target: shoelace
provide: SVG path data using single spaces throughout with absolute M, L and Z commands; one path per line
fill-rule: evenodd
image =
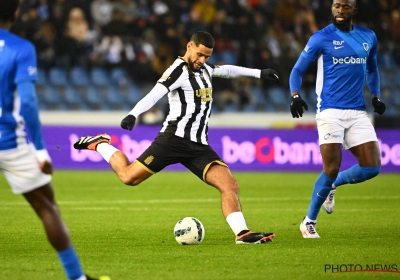
M 328 197 L 330 203 L 331 201 L 332 203 L 332 201 L 334 197 L 334 193 L 332 192 L 331 192 Z
M 315 225 L 311 224 L 309 225 L 307 225 L 307 230 L 308 230 L 310 234 L 315 234 L 316 233 L 315 229 Z

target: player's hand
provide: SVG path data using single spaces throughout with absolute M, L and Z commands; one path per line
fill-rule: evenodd
M 372 104 L 374 108 L 374 112 L 376 112 L 380 115 L 381 115 L 385 112 L 386 108 L 386 105 L 384 103 L 380 101 L 379 97 L 374 97 L 372 100 Z
M 43 173 L 47 174 L 51 174 L 53 173 L 53 169 L 52 164 L 50 161 L 43 161 L 45 162 L 41 162 L 40 161 L 39 166 Z
M 47 150 L 46 149 L 43 149 L 39 150 L 35 150 L 36 157 L 40 168 L 43 173 L 47 174 L 51 174 L 53 173 L 53 169 L 52 162 Z M 33 145 L 31 146 L 35 149 Z
M 135 125 L 136 117 L 132 115 L 127 115 L 121 122 L 121 128 L 131 131 Z
M 291 102 L 290 107 L 291 113 L 293 118 L 297 118 L 302 117 L 304 110 L 303 112 L 303 108 L 304 106 L 305 110 L 308 110 L 308 106 L 306 102 L 301 98 L 299 94 L 298 94 L 291 96 Z
M 272 81 L 276 81 L 278 82 L 280 81 L 278 73 L 274 70 L 270 68 L 266 69 L 263 69 L 261 70 L 260 79 Z

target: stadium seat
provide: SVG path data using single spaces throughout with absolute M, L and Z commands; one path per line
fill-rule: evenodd
M 85 102 L 89 107 L 92 110 L 99 110 L 101 106 L 102 103 L 104 102 L 102 97 L 100 93 L 96 87 L 89 85 L 90 86 L 86 87 L 85 98 L 84 97 Z
M 118 87 L 112 85 L 107 87 L 107 91 L 105 97 L 105 102 L 110 106 L 107 106 L 107 108 L 109 107 L 115 110 L 117 110 L 121 108 L 122 107 L 122 103 L 124 103 L 119 90 Z
M 133 108 L 134 105 L 138 102 L 139 102 L 142 97 L 142 95 L 141 91 L 139 87 L 133 84 L 126 87 L 126 93 L 125 97 L 126 99 L 126 103 L 127 103 Z
M 308 88 L 310 89 L 301 91 L 301 97 L 305 100 L 307 104 L 309 109 L 307 110 L 310 112 L 316 112 L 317 98 L 317 96 L 314 88 Z
M 400 71 L 396 71 L 393 75 L 393 78 L 391 80 L 391 86 L 397 89 L 400 85 Z M 381 81 L 381 86 L 382 84 L 382 79 L 384 75 L 380 75 Z
M 382 71 L 380 77 L 380 84 L 382 88 L 388 88 L 392 86 L 391 76 L 389 72 L 390 71 Z M 400 83 L 400 80 L 399 82 L 396 83 Z M 397 82 L 395 81 L 394 81 L 395 83 Z
M 48 78 L 47 80 L 47 74 L 45 70 L 41 68 L 38 68 L 37 73 L 37 80 L 36 84 L 39 85 L 46 85 L 48 81 L 47 82 Z
M 223 111 L 226 112 L 239 112 L 239 110 L 237 106 L 233 104 L 227 104 L 223 107 Z
M 68 83 L 67 75 L 65 70 L 62 68 L 56 67 L 54 67 L 49 70 L 49 82 L 51 85 L 58 86 L 66 86 Z
M 390 106 L 390 103 L 389 106 L 386 107 L 386 109 L 385 113 L 384 113 L 386 117 L 393 117 L 398 116 L 400 115 L 399 113 L 399 109 L 394 106 Z M 375 112 L 374 114 L 376 114 Z
M 246 104 L 242 109 L 243 112 L 256 112 L 257 110 L 256 106 L 253 104 Z
M 276 112 L 278 111 L 278 109 L 275 105 L 271 103 L 268 103 L 264 105 L 262 109 L 262 111 L 267 113 Z
M 108 86 L 110 83 L 109 75 L 105 69 L 98 67 L 94 68 L 90 71 L 90 83 L 96 86 Z
M 111 82 L 113 85 L 124 86 L 122 85 L 127 85 L 129 81 L 127 72 L 123 69 L 121 68 L 114 68 L 110 70 L 110 76 Z
M 219 113 L 219 111 L 217 107 L 217 105 L 216 107 L 215 105 L 211 107 L 211 113 L 212 115 L 215 114 Z
M 290 97 L 289 93 L 285 92 L 282 87 L 274 86 L 275 87 L 271 87 L 268 91 L 269 100 L 276 106 L 279 108 L 285 106 L 290 103 Z
M 251 94 L 254 99 L 254 101 L 257 107 L 262 107 L 267 103 L 268 103 L 266 96 L 266 94 L 262 88 L 257 86 L 253 86 L 251 90 Z
M 48 109 L 53 110 L 59 109 L 61 107 L 62 101 L 59 90 L 57 88 L 50 85 L 48 85 L 44 87 L 43 91 L 40 96 L 39 95 L 40 101 L 38 102 L 42 103 L 43 102 Z
M 36 89 L 38 101 L 40 110 L 49 110 L 50 108 L 46 102 L 45 103 L 44 96 L 44 91 L 46 86 L 39 84 L 41 85 L 36 85 Z
M 71 69 L 70 74 L 70 78 L 72 85 L 79 86 L 87 86 L 89 83 L 89 79 L 87 71 L 84 68 L 80 67 L 75 67 Z
M 70 109 L 76 110 L 80 108 L 80 104 L 83 103 L 79 94 L 76 88 L 72 86 L 67 86 L 64 91 L 64 97 L 63 99 Z

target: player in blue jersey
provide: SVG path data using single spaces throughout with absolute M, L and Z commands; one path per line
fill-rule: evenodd
M 376 57 L 377 49 L 377 39 L 373 31 L 353 24 L 352 20 L 356 12 L 356 0 L 334 0 L 332 7 L 333 23 L 312 35 L 295 65 L 290 75 L 290 88 L 292 95 L 292 99 L 290 107 L 293 118 L 300 118 L 303 113 L 303 107 L 308 111 L 308 106 L 300 95 L 302 76 L 314 60 L 318 59 L 318 65 L 316 87 L 317 102 L 316 111 L 316 119 L 319 137 L 320 151 L 323 161 L 323 170 L 315 182 L 310 205 L 307 215 L 299 226 L 304 238 L 319 238 L 316 228 L 317 217 L 322 204 L 328 214 L 333 212 L 335 190 L 338 186 L 363 182 L 378 175 L 381 167 L 380 152 L 375 131 L 367 115 L 364 97 L 364 84 L 365 78 L 370 91 L 374 110 L 381 116 L 385 110 L 385 104 L 380 101 L 380 83 Z M 357 164 L 346 170 L 339 172 L 342 157 L 341 144 L 346 149 L 350 150 L 357 160 Z
M 62 219 L 57 205 L 55 201 L 51 180 L 52 167 L 51 160 L 44 144 L 38 112 L 38 106 L 35 88 L 36 74 L 36 56 L 34 46 L 26 40 L 12 34 L 8 31 L 14 22 L 19 4 L 18 0 L 2 1 L 0 12 L 0 168 L 15 194 L 22 194 L 42 221 L 48 240 L 57 252 L 68 279 L 91 280 L 95 279 L 84 275 L 80 262 L 72 244 L 68 231 Z M 25 132 L 26 127 L 32 143 L 28 143 L 28 136 Z M 100 280 L 110 280 L 105 275 Z

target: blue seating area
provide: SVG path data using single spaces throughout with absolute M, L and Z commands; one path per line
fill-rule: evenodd
M 89 70 L 83 68 L 77 67 L 72 68 L 69 72 L 62 68 L 53 67 L 47 73 L 42 69 L 38 69 L 37 89 L 39 102 L 41 110 L 124 110 L 131 109 L 142 97 L 141 89 L 136 85 L 129 81 L 127 73 L 124 69 L 116 68 L 108 71 L 103 68 L 96 68 Z
M 38 69 L 37 91 L 41 110 L 54 110 L 107 111 L 118 110 L 129 111 L 146 94 L 150 91 L 153 85 L 142 86 L 130 80 L 125 70 L 120 68 L 115 68 L 108 71 L 103 68 L 95 68 L 88 70 L 77 67 L 71 69 L 68 73 L 64 69 L 55 67 L 46 72 L 42 69 Z M 232 104 L 227 104 L 221 109 L 213 108 L 213 113 L 224 112 L 290 112 L 290 94 L 288 90 L 278 86 L 273 86 L 267 89 L 257 85 L 252 85 L 251 90 L 252 102 L 243 106 L 239 106 Z M 400 71 L 384 70 L 380 72 L 382 93 L 380 98 L 388 105 L 387 116 L 400 115 Z M 309 104 L 309 112 L 314 112 L 317 102 L 315 89 L 301 89 L 302 98 Z M 366 102 L 368 111 L 373 112 L 372 106 L 368 102 L 369 91 L 366 86 Z M 166 106 L 166 100 L 162 99 L 155 105 L 159 107 Z M 214 91 L 214 95 L 219 93 Z

